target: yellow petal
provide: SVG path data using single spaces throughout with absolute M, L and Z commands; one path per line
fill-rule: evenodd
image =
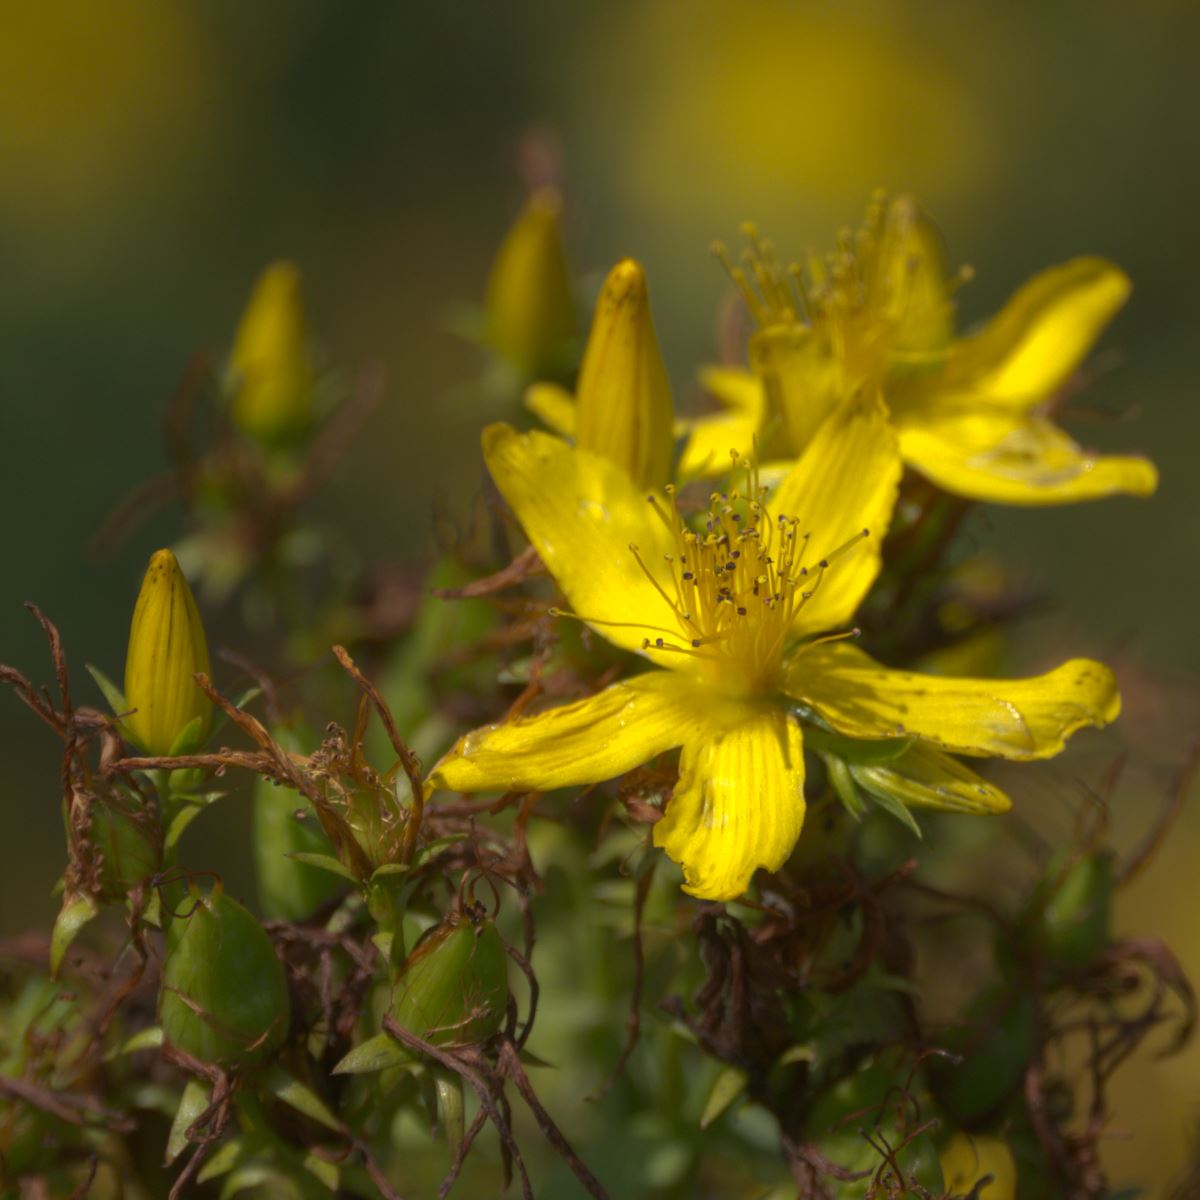
M 527 389 L 524 396 L 525 407 L 535 414 L 549 428 L 562 436 L 574 439 L 577 425 L 577 408 L 573 397 L 566 389 L 551 383 L 535 383 Z
M 764 406 L 763 388 L 754 374 L 739 368 L 710 366 L 700 369 L 699 380 L 706 391 L 716 398 L 726 411 L 675 420 L 676 437 L 686 437 L 677 470 L 680 479 L 701 478 L 725 473 L 729 469 L 733 450 L 741 456 L 756 455 L 756 439 L 759 433 Z
M 167 755 L 184 729 L 199 718 L 199 742 L 207 729 L 213 706 L 195 682 L 194 674 L 211 672 L 206 640 L 203 626 L 190 588 L 172 551 L 164 549 L 153 554 L 142 582 L 131 623 L 125 674 L 125 701 L 135 711 L 123 722 L 135 741 L 151 755 Z
M 1011 801 L 1006 794 L 955 759 L 922 742 L 918 742 L 897 758 L 884 763 L 851 764 L 852 776 L 869 792 L 880 792 L 901 800 L 905 805 L 976 814 L 1005 812 L 1011 808 Z
M 1076 369 L 1130 293 L 1130 280 L 1118 267 L 1100 258 L 1081 257 L 1039 273 L 1022 286 L 993 320 L 979 333 L 957 343 L 939 384 L 947 391 L 968 391 L 995 403 L 1024 409 L 1050 397 Z
M 1045 758 L 1060 753 L 1072 732 L 1086 725 L 1100 727 L 1116 719 L 1121 707 L 1114 674 L 1104 665 L 1087 659 L 1071 659 L 1045 675 L 1022 679 L 947 678 L 884 668 L 856 647 L 845 642 L 816 644 L 797 653 L 789 667 L 783 690 L 812 707 L 838 734 L 867 740 L 913 734 L 950 752 L 1022 760 Z
M 752 366 L 761 383 L 764 397 L 759 453 L 767 457 L 798 454 L 805 449 L 827 417 L 852 391 L 841 358 L 833 353 L 825 338 L 817 335 L 811 328 L 797 323 L 771 325 L 755 334 L 751 340 L 750 355 Z
M 752 414 L 756 417 L 760 414 L 763 406 L 762 385 L 752 372 L 737 367 L 705 366 L 698 371 L 698 379 L 704 390 L 715 398 L 725 408 L 738 412 Z
M 800 532 L 811 534 L 807 564 L 814 579 L 813 594 L 800 610 L 793 629 L 801 633 L 832 629 L 849 621 L 879 572 L 882 541 L 890 523 L 901 473 L 901 464 L 887 414 L 880 400 L 865 398 L 842 406 L 829 418 L 767 503 L 773 516 L 796 517 Z M 818 564 L 865 530 L 867 535 L 821 570 Z
M 556 368 L 576 331 L 574 302 L 560 225 L 561 199 L 551 188 L 533 193 L 502 243 L 490 273 L 485 304 L 487 341 L 503 357 L 528 376 Z
M 980 1200 L 1016 1200 L 1018 1173 L 1012 1152 L 1004 1141 L 991 1135 L 954 1133 L 939 1154 L 945 1186 L 950 1194 L 963 1196 L 974 1195 L 976 1186 L 985 1176 L 991 1176 L 991 1181 L 978 1190 Z
M 1154 464 L 1142 456 L 1104 456 L 1085 451 L 1070 436 L 1042 416 L 996 409 L 962 407 L 942 414 L 915 412 L 901 419 L 897 431 L 903 460 L 948 492 L 971 499 L 1017 505 L 1049 505 L 1076 502 L 1115 494 L 1150 495 L 1156 490 L 1158 478 Z
M 669 482 L 673 452 L 673 407 L 670 386 L 655 333 L 644 271 L 636 261 L 626 258 L 608 273 L 598 301 L 581 367 L 576 394 L 576 428 L 579 447 L 610 458 L 625 469 L 638 487 L 661 487 Z
M 753 454 L 758 426 L 757 417 L 741 413 L 720 413 L 681 420 L 677 424 L 687 438 L 682 451 L 678 467 L 680 480 L 701 478 L 728 473 L 731 466 L 731 452 L 735 451 L 742 457 Z
M 611 686 L 591 697 L 526 718 L 481 728 L 463 736 L 432 770 L 429 782 L 436 788 L 463 792 L 550 789 L 592 783 L 613 778 L 644 763 L 660 753 L 683 743 L 701 728 L 708 707 L 704 692 L 683 676 L 667 671 L 655 670 Z
M 677 625 L 673 611 L 638 562 L 639 556 L 649 569 L 658 569 L 675 546 L 673 537 L 654 513 L 644 491 L 638 490 L 623 469 L 605 457 L 571 446 L 556 437 L 538 431 L 522 434 L 501 423 L 483 430 L 483 451 L 490 473 L 539 554 L 567 598 L 574 613 L 593 624 L 606 639 L 626 649 L 641 651 L 644 639 L 664 630 L 676 637 Z M 638 557 L 630 550 L 631 543 L 638 547 Z
M 679 780 L 663 818 L 653 827 L 654 842 L 683 867 L 686 892 L 710 900 L 730 900 L 745 892 L 757 867 L 776 872 L 787 860 L 800 833 L 805 813 L 803 745 L 799 725 L 779 708 L 725 703 L 702 730 L 684 742 Z

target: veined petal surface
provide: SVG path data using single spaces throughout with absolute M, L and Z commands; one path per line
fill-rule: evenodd
M 778 706 L 727 704 L 683 743 L 679 780 L 663 818 L 653 828 L 654 843 L 683 867 L 686 892 L 712 901 L 734 899 L 746 890 L 756 868 L 777 871 L 789 857 L 802 828 L 805 810 L 803 745 L 799 724 Z
M 686 678 L 670 671 L 652 670 L 573 703 L 555 707 L 535 715 L 485 727 L 464 735 L 430 772 L 430 782 L 435 788 L 465 792 L 549 789 L 593 783 L 613 778 L 684 742 L 704 727 L 710 705 L 703 691 Z
M 933 386 L 946 391 L 967 391 L 992 403 L 1023 409 L 1048 399 L 1077 368 L 1130 293 L 1130 279 L 1114 264 L 1097 257 L 1081 257 L 1043 271 L 1026 282 L 981 332 L 958 341 L 943 374 Z
M 558 438 L 541 432 L 519 433 L 505 424 L 494 424 L 483 431 L 483 452 L 492 477 L 575 612 L 617 646 L 641 652 L 644 639 L 663 629 L 672 634 L 678 629 L 670 606 L 642 567 L 638 557 L 651 570 L 660 570 L 665 555 L 675 550 L 674 537 L 655 515 L 645 492 L 637 490 L 623 469 L 604 457 L 570 446 Z
M 869 740 L 911 734 L 951 752 L 975 756 L 995 756 L 1016 760 L 1042 759 L 1060 753 L 1072 732 L 1086 725 L 1101 727 L 1115 719 L 1121 708 L 1114 675 L 1105 665 L 1086 659 L 1071 659 L 1045 675 L 1021 679 L 947 678 L 885 668 L 856 647 L 845 642 L 817 644 L 799 651 L 790 663 L 782 690 L 812 707 L 841 735 Z
M 862 398 L 840 407 L 829 417 L 767 503 L 772 515 L 796 518 L 801 533 L 811 533 L 809 570 L 867 529 L 867 535 L 823 570 L 793 627 L 796 633 L 825 631 L 848 622 L 879 572 L 882 542 L 893 514 L 902 466 L 885 407 L 877 398 Z
M 897 431 L 903 460 L 948 492 L 971 499 L 1016 505 L 1054 505 L 1098 498 L 1114 494 L 1151 495 L 1159 479 L 1153 462 L 1139 455 L 1105 456 L 1088 452 L 1047 419 L 1032 414 L 964 405 L 944 412 L 916 413 L 901 419 Z

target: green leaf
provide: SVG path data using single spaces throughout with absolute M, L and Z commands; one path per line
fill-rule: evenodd
M 90 664 L 85 664 L 85 668 L 91 676 L 98 687 L 115 716 L 119 716 L 129 711 L 129 707 L 126 701 L 123 691 L 119 688 L 98 668 Z
M 351 1049 L 333 1069 L 333 1074 L 352 1074 L 373 1072 L 396 1066 L 413 1064 L 415 1055 L 386 1033 L 379 1033 Z
M 360 882 L 353 873 L 336 858 L 331 855 L 307 852 L 292 852 L 286 856 L 299 862 L 330 872 L 347 880 L 357 886 Z
M 746 1072 L 738 1068 L 730 1066 L 722 1070 L 715 1080 L 699 1122 L 700 1128 L 705 1129 L 715 1121 L 746 1088 L 748 1080 Z
M 263 1082 L 267 1090 L 279 1100 L 311 1119 L 337 1133 L 343 1133 L 345 1128 L 335 1115 L 310 1088 L 276 1065 L 270 1068 Z
M 919 840 L 923 837 L 921 829 L 907 806 L 893 794 L 884 790 L 867 787 L 868 792 L 876 803 L 886 812 L 908 828 Z
M 823 757 L 835 793 L 848 814 L 856 821 L 861 821 L 866 811 L 866 806 L 850 769 L 842 759 L 834 755 L 828 755 Z
M 184 1088 L 170 1131 L 166 1150 L 165 1163 L 169 1166 L 183 1151 L 189 1144 L 187 1131 L 196 1120 L 210 1105 L 208 1084 L 194 1078 L 189 1080 Z
M 52 934 L 50 956 L 50 972 L 52 977 L 57 977 L 63 958 L 80 930 L 98 914 L 99 908 L 97 902 L 89 895 L 84 894 L 64 905 L 55 921 Z
M 217 1148 L 206 1161 L 196 1177 L 196 1182 L 201 1184 L 230 1172 L 246 1157 L 252 1152 L 246 1139 L 242 1137 L 234 1137 Z
M 105 1061 L 113 1061 L 118 1058 L 141 1051 L 161 1047 L 164 1039 L 162 1027 L 153 1026 L 142 1029 L 120 1043 L 105 1055 Z
M 320 1157 L 314 1153 L 310 1153 L 303 1159 L 303 1166 L 309 1172 L 332 1194 L 337 1194 L 341 1183 L 341 1171 L 338 1165 Z
M 164 838 L 164 854 L 170 854 L 177 845 L 183 833 L 196 817 L 216 799 L 220 798 L 225 793 L 209 793 L 202 796 L 187 795 L 175 797 L 182 803 L 168 823 Z

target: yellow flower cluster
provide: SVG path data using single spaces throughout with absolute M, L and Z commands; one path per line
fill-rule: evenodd
M 653 840 L 681 865 L 689 893 L 719 901 L 743 894 L 756 869 L 778 870 L 791 854 L 805 819 L 805 745 L 850 747 L 838 762 L 867 793 L 902 795 L 906 804 L 970 812 L 1003 812 L 1010 800 L 954 756 L 1034 760 L 1058 754 L 1074 730 L 1112 722 L 1121 708 L 1114 676 L 1100 663 L 1076 658 L 1041 676 L 1009 680 L 934 677 L 886 667 L 853 644 L 850 623 L 877 577 L 905 466 L 958 497 L 1018 504 L 1055 504 L 1121 492 L 1146 495 L 1156 487 L 1155 468 L 1143 458 L 1089 455 L 1050 420 L 1055 398 L 1129 292 L 1125 275 L 1102 259 L 1078 259 L 1037 276 L 981 332 L 955 338 L 952 300 L 956 282 L 945 275 L 938 232 L 910 199 L 874 202 L 865 230 L 803 269 L 785 267 L 754 233 L 744 265 L 727 264 L 759 326 L 750 344 L 750 370 L 712 369 L 704 377 L 727 411 L 677 423 L 639 264 L 619 262 L 600 293 L 575 394 L 550 384 L 532 387 L 526 402 L 559 436 L 493 424 L 482 435 L 489 472 L 576 616 L 647 667 L 579 701 L 468 733 L 433 767 L 428 786 L 465 792 L 569 787 L 613 778 L 678 747 L 679 777 Z M 705 505 L 687 505 L 677 487 L 705 476 L 718 480 Z M 673 435 L 684 443 L 672 470 Z

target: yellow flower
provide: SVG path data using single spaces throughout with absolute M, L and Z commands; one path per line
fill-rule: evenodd
M 674 444 L 672 395 L 652 320 L 645 274 L 639 262 L 625 258 L 610 271 L 598 299 L 574 399 L 563 389 L 551 384 L 538 384 L 529 389 L 525 403 L 553 429 L 575 440 L 580 447 L 605 456 L 624 468 L 639 487 L 663 487 L 670 478 Z
M 750 345 L 753 373 L 729 369 L 708 372 L 702 379 L 727 412 L 693 421 L 679 470 L 684 477 L 720 473 L 730 444 L 747 452 L 754 437 L 774 456 L 788 459 L 800 451 L 830 411 L 861 387 L 883 388 L 904 462 L 950 493 L 977 500 L 1026 505 L 1058 504 L 1122 493 L 1147 496 L 1158 486 L 1155 466 L 1140 456 L 1100 456 L 1085 450 L 1051 420 L 1047 410 L 1129 294 L 1129 280 L 1117 267 L 1101 258 L 1081 257 L 1042 272 L 1026 283 L 979 333 L 954 340 L 952 292 L 959 281 L 946 279 L 939 232 L 910 199 L 904 197 L 872 207 L 866 228 L 855 237 L 844 235 L 837 253 L 810 262 L 806 272 L 784 268 L 753 232 L 747 268 L 729 266 L 761 327 Z
M 125 673 L 125 702 L 133 712 L 122 722 L 135 742 L 153 756 L 171 753 L 182 733 L 189 729 L 189 741 L 199 744 L 207 732 L 212 713 L 211 703 L 194 681 L 194 674 L 211 672 L 204 629 L 190 588 L 172 551 L 163 548 L 151 557 L 136 603 L 131 625 Z
M 880 744 L 900 738 L 888 767 L 911 784 L 908 802 L 971 811 L 1001 811 L 1008 799 L 946 753 L 1032 759 L 1055 755 L 1075 728 L 1112 721 L 1120 706 L 1112 674 L 1100 664 L 1076 659 L 1039 678 L 1010 681 L 935 678 L 886 669 L 846 641 L 816 636 L 845 626 L 880 570 L 880 542 L 895 501 L 901 467 L 882 405 L 866 400 L 843 406 L 827 420 L 769 500 L 751 476 L 747 490 L 714 494 L 695 531 L 681 516 L 672 491 L 645 493 L 613 462 L 544 433 L 519 434 L 504 424 L 488 427 L 482 440 L 489 471 L 576 614 L 617 646 L 641 655 L 656 668 L 605 688 L 594 696 L 534 716 L 479 729 L 463 737 L 431 771 L 430 786 L 466 792 L 567 787 L 613 778 L 673 748 L 682 747 L 679 780 L 653 838 L 684 870 L 686 890 L 700 897 L 729 900 L 745 891 L 756 868 L 779 869 L 795 845 L 805 815 L 802 717 L 829 733 Z
M 1004 1141 L 996 1137 L 980 1135 L 968 1135 L 960 1132 L 953 1135 L 939 1155 L 946 1189 L 954 1195 L 974 1195 L 973 1189 L 984 1176 L 991 1176 L 991 1182 L 984 1185 L 979 1191 L 980 1200 L 1013 1200 L 1016 1195 L 1017 1171 L 1012 1152 Z
M 560 226 L 561 200 L 553 189 L 542 189 L 532 194 L 502 243 L 490 272 L 485 303 L 485 338 L 492 348 L 528 378 L 561 366 L 576 331 L 575 307 Z
M 297 437 L 307 431 L 313 420 L 314 374 L 309 352 L 299 270 L 290 262 L 277 262 L 269 266 L 258 279 L 236 333 L 229 364 L 232 420 L 241 433 L 268 444 Z

